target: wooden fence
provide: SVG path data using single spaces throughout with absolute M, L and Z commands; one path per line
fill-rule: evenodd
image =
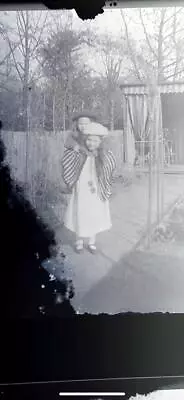
M 60 222 L 63 217 L 63 208 L 60 203 L 65 203 L 67 195 L 63 195 L 65 187 L 62 177 L 62 172 L 61 163 L 65 142 L 69 132 L 30 132 L 27 141 L 25 132 L 15 132 L 3 131 L 2 136 L 7 152 L 7 161 L 11 168 L 12 175 L 21 185 L 26 186 L 28 196 L 33 205 L 42 215 L 45 211 L 44 217 L 53 213 Z M 115 156 L 117 164 L 116 174 L 119 176 L 123 174 L 123 147 L 122 145 L 123 131 L 114 131 L 110 133 L 107 146 L 112 150 Z
M 7 160 L 11 168 L 13 175 L 21 182 L 29 181 L 39 172 L 44 172 L 48 179 L 57 182 L 61 179 L 61 162 L 65 141 L 68 135 L 68 132 L 30 132 L 28 137 L 27 156 L 26 153 L 26 136 L 25 132 L 15 132 L 3 131 L 2 135 L 7 151 Z M 121 176 L 123 167 L 123 145 L 122 141 L 123 135 L 123 131 L 114 131 L 110 133 L 108 140 L 108 146 L 113 152 L 115 156 L 117 164 L 116 174 Z M 27 177 L 26 174 L 26 161 L 27 163 Z

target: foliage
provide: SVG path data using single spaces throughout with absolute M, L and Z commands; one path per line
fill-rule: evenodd
M 66 205 L 67 199 L 67 195 L 62 189 L 60 184 L 52 181 L 48 179 L 44 171 L 38 171 L 34 176 L 31 181 L 26 187 L 26 192 L 35 208 L 38 212 L 44 219 L 48 224 L 54 228 L 59 224 L 63 223 L 62 219 Z M 60 212 L 58 217 L 57 213 L 54 211 L 59 208 Z
M 119 36 L 104 30 L 100 32 L 95 26 L 93 30 L 89 24 L 76 26 L 77 19 L 72 12 L 48 12 L 28 11 L 8 12 L 5 19 L 2 14 L 0 22 L 0 43 L 1 47 L 0 66 L 0 113 L 6 129 L 25 130 L 25 125 L 32 131 L 37 129 L 50 130 L 69 130 L 72 126 L 72 114 L 85 108 L 93 109 L 110 128 L 121 129 L 123 125 L 121 103 L 121 94 L 118 89 L 119 82 L 130 82 L 157 80 L 178 80 L 183 78 L 184 64 L 183 7 L 176 7 L 166 8 L 157 8 L 130 10 L 119 10 L 121 29 Z M 138 33 L 137 37 L 135 33 L 136 26 Z

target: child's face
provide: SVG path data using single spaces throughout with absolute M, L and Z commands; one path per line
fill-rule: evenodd
M 93 136 L 89 135 L 88 137 L 87 135 L 86 141 L 85 141 L 87 149 L 90 151 L 94 151 L 98 149 L 101 143 L 101 140 L 99 136 Z
M 90 124 L 90 119 L 86 117 L 82 117 L 78 119 L 77 126 L 80 132 L 83 133 L 86 125 Z

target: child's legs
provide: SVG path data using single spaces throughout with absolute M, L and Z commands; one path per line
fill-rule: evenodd
M 94 235 L 92 236 L 91 236 L 85 239 L 87 239 L 88 240 L 88 244 L 91 245 L 95 244 L 96 240 L 96 236 Z M 82 246 L 84 243 L 84 238 L 77 236 L 76 237 L 76 244 L 77 244 Z
M 88 239 L 88 244 L 90 245 L 94 245 L 96 241 L 96 236 L 94 235 L 89 238 Z
M 76 237 L 75 245 L 75 249 L 77 253 L 79 253 L 83 251 L 84 247 L 84 242 L 82 238 L 78 237 Z
M 82 246 L 84 243 L 84 239 L 78 236 L 76 236 L 76 244 L 77 244 Z

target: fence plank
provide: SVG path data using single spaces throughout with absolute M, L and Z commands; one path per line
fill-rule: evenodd
M 68 132 L 35 132 L 29 135 L 28 169 L 28 180 L 30 183 L 37 173 L 44 172 L 48 180 L 51 180 L 55 182 L 62 181 L 61 170 L 61 161 L 63 153 L 64 145 Z M 11 168 L 13 174 L 16 179 L 25 184 L 26 153 L 26 136 L 24 132 L 8 132 L 3 131 L 2 136 L 7 149 L 7 160 Z M 123 167 L 123 146 L 122 139 L 123 135 L 122 131 L 111 131 L 107 141 L 107 145 L 113 152 L 116 159 L 117 167 L 116 175 L 121 175 Z
M 10 166 L 12 176 L 23 185 L 27 184 L 27 194 L 30 201 L 37 210 L 53 227 L 62 221 L 65 208 L 67 195 L 62 192 L 65 185 L 62 176 L 61 162 L 64 148 L 64 144 L 68 136 L 69 132 L 30 132 L 29 135 L 27 181 L 26 178 L 26 136 L 25 132 L 11 132 L 3 131 L 2 135 L 7 151 L 7 161 Z M 106 143 L 107 148 L 111 149 L 115 155 L 117 166 L 116 174 L 121 176 L 123 169 L 123 152 L 122 141 L 123 135 L 122 131 L 112 131 L 110 134 Z

